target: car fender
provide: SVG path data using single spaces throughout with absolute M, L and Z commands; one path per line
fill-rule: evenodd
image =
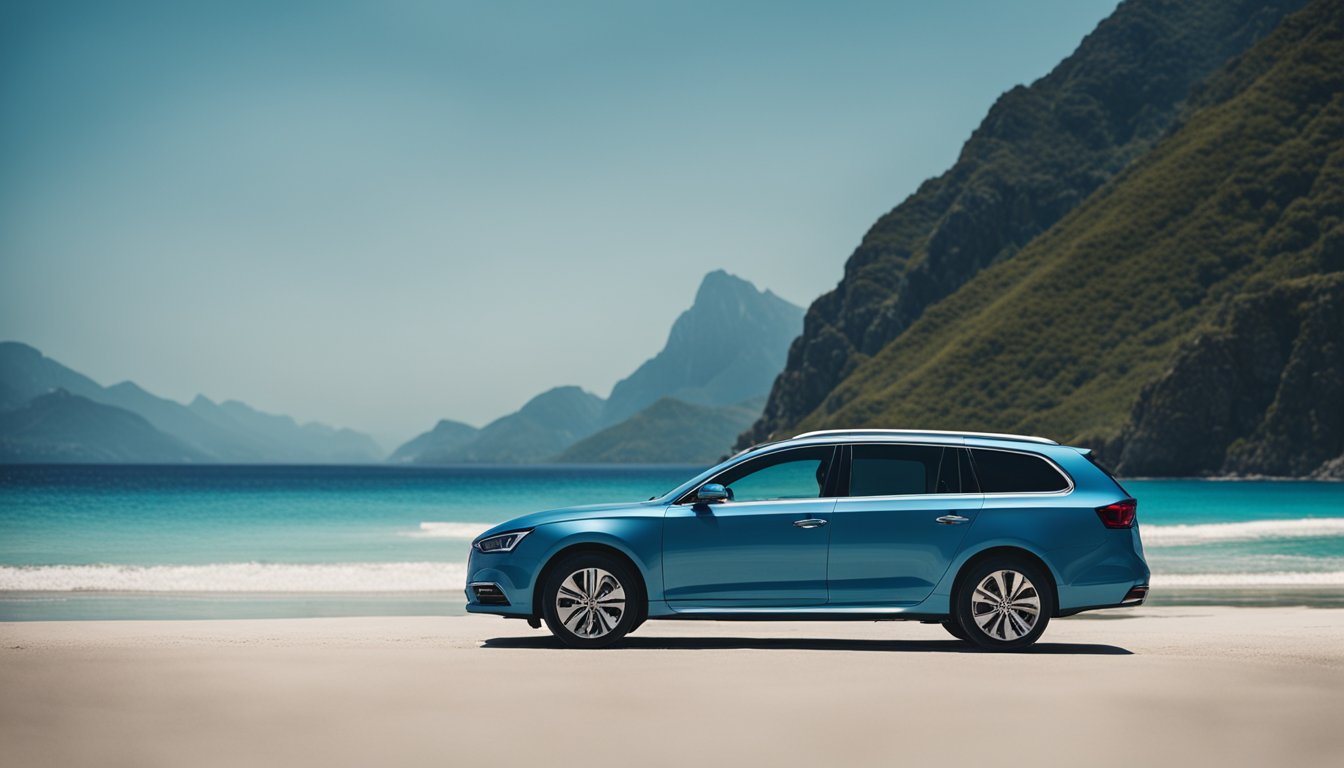
M 548 546 L 538 560 L 542 565 L 538 573 L 565 549 L 581 545 L 599 545 L 621 552 L 631 561 L 639 572 L 650 602 L 662 600 L 661 558 L 662 518 L 595 518 L 549 523 L 538 527 L 534 532 L 543 534 Z
M 1046 552 L 1023 539 L 1010 537 L 996 537 L 977 541 L 964 547 L 951 564 L 925 604 L 935 601 L 949 610 L 952 589 L 957 577 L 967 562 L 984 552 L 996 548 L 1009 547 L 1027 551 L 1044 563 L 1050 574 L 1057 595 L 1060 588 L 1060 570 Z

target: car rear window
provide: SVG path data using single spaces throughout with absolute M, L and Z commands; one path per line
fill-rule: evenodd
M 976 476 L 982 493 L 1055 492 L 1066 490 L 1069 485 L 1068 481 L 1051 463 L 1040 457 L 1029 454 L 988 449 L 971 449 Z

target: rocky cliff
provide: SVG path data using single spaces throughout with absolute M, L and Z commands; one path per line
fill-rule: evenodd
M 741 447 L 802 422 L 852 372 L 917 321 L 931 305 L 952 294 L 984 268 L 1012 257 L 1140 155 L 1171 127 L 1193 85 L 1273 29 L 1285 14 L 1303 5 L 1301 1 L 1205 0 L 1177 3 L 1158 0 L 1126 1 L 1049 74 L 1028 87 L 1017 87 L 1002 96 L 967 142 L 953 168 L 928 182 L 871 228 L 848 261 L 840 284 L 808 308 L 803 335 L 790 346 L 786 367 L 775 382 L 762 418 L 739 439 Z
M 1246 475 L 1344 477 L 1344 272 L 1283 282 L 1270 289 L 1234 299 L 1209 328 L 1181 347 L 1168 371 L 1143 389 L 1116 448 L 1118 472 L 1128 475 Z

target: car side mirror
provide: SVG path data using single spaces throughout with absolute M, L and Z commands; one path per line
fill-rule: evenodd
M 731 492 L 721 484 L 714 483 L 710 483 L 703 486 L 697 491 L 696 500 L 699 503 L 713 503 L 725 501 L 731 499 Z

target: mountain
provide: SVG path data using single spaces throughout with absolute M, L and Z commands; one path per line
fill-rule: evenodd
M 789 344 L 802 330 L 802 309 L 767 291 L 758 291 L 753 284 L 721 270 L 708 273 L 699 287 L 693 305 L 676 319 L 663 350 L 615 385 L 604 409 L 604 424 L 616 424 L 666 396 L 694 404 L 728 406 L 768 392 L 775 377 L 783 367 Z
M 120 462 L 173 463 L 201 461 L 204 457 L 181 442 L 157 430 L 145 419 L 129 411 L 95 402 L 60 388 L 32 399 L 15 409 L 0 412 L 0 463 L 116 463 Z
M 466 424 L 445 421 L 396 449 L 390 460 L 416 463 L 584 461 L 698 462 L 719 456 L 727 443 L 717 442 L 725 429 L 743 430 L 760 413 L 760 403 L 783 364 L 789 343 L 801 331 L 802 309 L 721 269 L 704 276 L 692 305 L 675 320 L 664 349 L 615 386 L 607 401 L 573 387 L 560 387 L 539 395 L 517 412 L 498 419 L 474 434 Z M 664 430 L 663 439 L 650 439 L 644 430 Z M 574 444 L 592 435 L 592 441 L 580 448 Z
M 1162 0 L 1127 0 L 1084 39 L 1075 52 L 1032 86 L 1014 88 L 998 99 L 948 172 L 931 180 L 872 226 L 848 261 L 840 284 L 809 307 L 802 336 L 791 345 L 786 366 L 775 383 L 762 418 L 738 440 L 740 447 L 784 433 L 820 409 L 843 382 L 921 319 L 929 308 L 958 291 L 988 266 L 1015 260 L 1020 252 L 1150 148 L 1173 127 L 1193 86 L 1273 29 L 1283 16 L 1304 4 L 1302 0 L 1197 0 L 1175 3 Z M 832 398 L 822 412 L 832 413 L 837 405 Z
M 105 388 L 89 397 L 141 415 L 159 430 L 176 437 L 216 461 L 235 463 L 261 463 L 279 458 L 267 454 L 264 446 L 235 426 L 212 424 L 178 402 L 153 395 L 132 382 L 128 381 Z
M 337 429 L 316 422 L 300 425 L 288 416 L 260 412 L 241 402 L 232 400 L 217 404 L 199 394 L 188 407 L 191 412 L 222 429 L 231 431 L 253 444 L 273 461 L 332 463 L 365 463 L 379 460 L 382 451 L 369 436 L 347 429 Z
M 454 456 L 460 456 L 462 451 L 481 432 L 476 428 L 460 422 L 445 419 L 440 421 L 433 429 L 416 437 L 397 448 L 388 460 L 392 462 L 446 463 Z
M 555 387 L 535 397 L 516 412 L 500 418 L 484 427 L 476 438 L 458 451 L 420 457 L 420 463 L 528 463 L 548 460 L 579 440 L 595 432 L 601 424 L 603 400 L 575 386 Z
M 1320 0 L 1287 19 L 1265 39 L 1200 85 L 1166 136 L 1020 252 L 976 273 L 875 354 L 857 362 L 814 410 L 796 422 L 799 429 L 835 426 L 914 426 L 1038 433 L 1094 447 L 1124 471 L 1157 474 L 1328 474 L 1342 452 L 1338 349 L 1344 342 L 1338 278 L 1344 262 L 1344 5 Z
M 0 412 L 21 407 L 34 398 L 58 389 L 87 398 L 96 399 L 102 396 L 103 388 L 92 380 L 45 357 L 35 348 L 16 342 L 0 342 Z
M 19 409 L 34 399 L 59 389 L 88 400 L 135 414 L 155 429 L 185 446 L 193 461 L 238 463 L 357 463 L 377 461 L 382 453 L 370 437 L 350 430 L 339 430 L 318 424 L 297 425 L 290 417 L 264 414 L 236 401 L 217 406 L 201 396 L 189 406 L 157 396 L 128 381 L 107 388 L 41 354 L 38 350 L 18 342 L 0 342 L 0 411 Z M 120 423 L 100 417 L 99 424 L 109 428 Z M 97 417 L 95 410 L 86 409 L 75 412 Z M 135 461 L 154 461 L 147 457 Z
M 558 456 L 555 461 L 566 463 L 656 463 L 713 464 L 723 457 L 724 448 L 759 416 L 762 402 L 733 406 L 709 406 L 688 403 L 665 396 L 633 416 L 576 443 Z

